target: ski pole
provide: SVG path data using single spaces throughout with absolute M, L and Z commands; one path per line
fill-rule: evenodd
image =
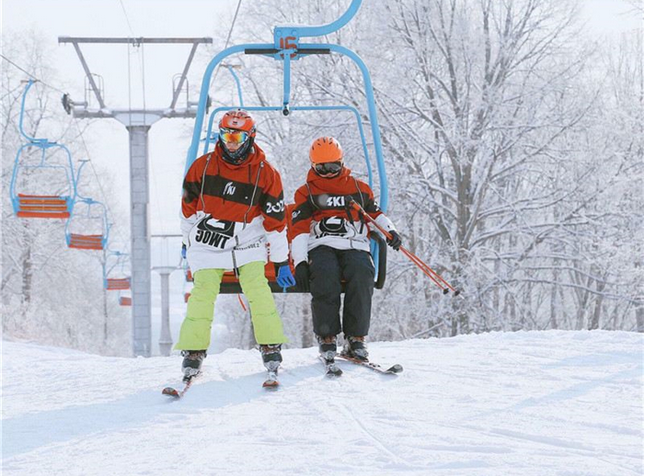
M 454 296 L 460 295 L 460 291 L 454 288 L 428 265 L 418 257 L 403 246 L 400 246 L 400 250 L 432 280 L 437 285 L 441 288 L 444 294 L 446 294 L 450 291 L 452 291 Z M 388 240 L 392 240 L 392 235 L 378 224 L 355 200 L 350 197 L 347 197 L 348 205 L 356 210 L 373 224 Z

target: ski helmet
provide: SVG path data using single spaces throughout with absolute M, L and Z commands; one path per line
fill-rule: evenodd
M 226 161 L 235 165 L 239 165 L 247 159 L 253 145 L 256 134 L 256 123 L 246 110 L 240 109 L 236 109 L 227 112 L 222 118 L 219 123 L 219 141 L 223 151 L 223 157 Z M 237 150 L 231 151 L 227 148 L 226 144 L 231 142 L 241 144 Z
M 312 167 L 319 176 L 326 177 L 333 177 L 338 175 L 343 167 L 343 151 L 338 141 L 332 137 L 329 136 L 316 139 L 311 146 L 309 155 Z

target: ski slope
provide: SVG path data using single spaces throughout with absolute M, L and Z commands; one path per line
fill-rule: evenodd
M 231 349 L 205 359 L 205 375 L 195 383 L 182 401 L 172 401 L 160 394 L 162 387 L 178 383 L 181 357 L 109 358 L 23 343 L 3 342 L 3 475 L 333 475 L 544 475 L 643 475 L 643 334 L 620 332 L 576 332 L 550 331 L 487 334 L 391 343 L 371 343 L 372 359 L 385 364 L 402 363 L 404 374 L 388 377 L 351 363 L 339 362 L 346 373 L 338 380 L 325 379 L 314 348 L 285 350 L 280 389 L 273 392 L 260 388 L 264 377 L 258 352 Z

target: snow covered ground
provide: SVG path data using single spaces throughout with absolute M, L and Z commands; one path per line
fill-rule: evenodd
M 336 381 L 324 378 L 314 349 L 286 350 L 281 390 L 272 392 L 261 389 L 263 374 L 257 351 L 228 350 L 205 360 L 205 376 L 197 381 L 183 400 L 171 402 L 159 393 L 164 385 L 176 383 L 181 358 L 109 358 L 15 342 L 3 342 L 3 475 L 377 475 L 613 475 L 643 475 L 643 335 L 623 332 L 548 332 L 491 333 L 453 338 L 371 344 L 374 361 L 402 364 L 405 370 L 400 376 L 384 376 L 350 363 L 341 363 L 346 374 Z

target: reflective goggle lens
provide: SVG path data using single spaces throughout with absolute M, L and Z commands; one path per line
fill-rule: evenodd
M 247 141 L 248 135 L 249 134 L 243 131 L 227 129 L 220 129 L 220 137 L 223 143 L 232 143 L 241 144 Z
M 335 174 L 340 172 L 343 166 L 342 162 L 331 162 L 327 163 L 316 164 L 314 167 L 316 172 L 320 175 L 328 175 Z

